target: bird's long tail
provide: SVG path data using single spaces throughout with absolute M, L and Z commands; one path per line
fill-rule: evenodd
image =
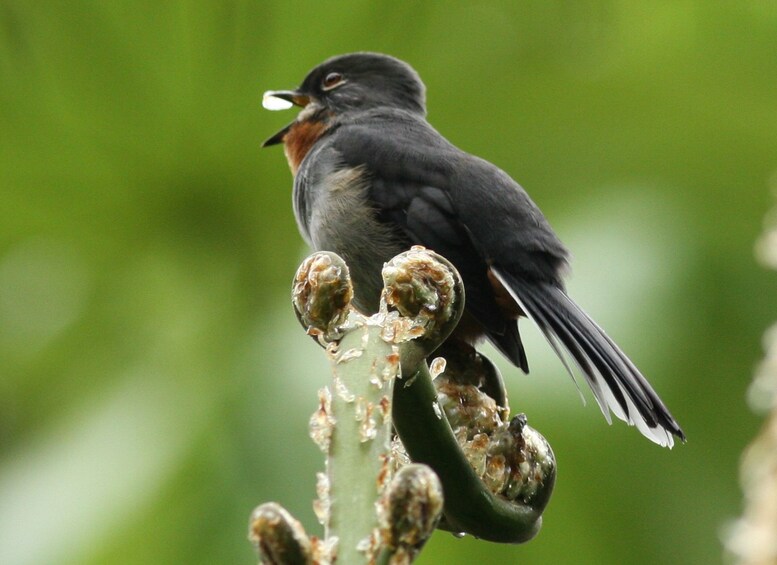
M 634 425 L 649 439 L 663 446 L 673 447 L 673 434 L 685 442 L 685 434 L 651 386 L 625 354 L 586 313 L 571 300 L 562 289 L 547 283 L 528 282 L 498 267 L 492 266 L 492 270 L 529 318 L 533 320 L 542 332 L 551 346 L 574 378 L 562 352 L 562 346 L 579 367 L 590 387 L 607 421 L 611 422 L 610 411 L 630 425 Z

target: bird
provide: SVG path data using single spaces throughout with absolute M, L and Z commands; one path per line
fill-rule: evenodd
M 567 295 L 564 283 L 570 255 L 538 207 L 522 187 L 498 166 L 455 147 L 426 120 L 426 87 L 412 66 L 385 53 L 359 52 L 331 57 L 311 70 L 297 89 L 265 91 L 262 102 L 267 109 L 301 108 L 295 119 L 263 143 L 263 147 L 282 144 L 293 178 L 293 209 L 300 233 L 312 249 L 339 253 L 349 266 L 354 290 L 354 305 L 364 313 L 376 312 L 382 288 L 381 270 L 385 262 L 416 244 L 430 249 L 450 260 L 460 273 L 465 287 L 465 313 L 452 338 L 474 345 L 487 338 L 514 365 L 528 374 L 529 368 L 517 321 L 525 317 L 534 322 L 571 374 L 564 352 L 577 364 L 608 423 L 611 412 L 657 444 L 672 448 L 675 436 L 685 443 L 684 432 L 647 380 L 610 337 Z

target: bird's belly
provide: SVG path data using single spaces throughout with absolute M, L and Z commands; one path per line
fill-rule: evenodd
M 341 229 L 330 229 L 318 234 L 313 234 L 313 242 L 317 250 L 333 251 L 342 257 L 348 266 L 354 289 L 354 304 L 362 313 L 371 314 L 377 312 L 381 293 L 383 287 L 381 273 L 384 263 L 406 249 L 390 240 L 382 239 L 378 234 L 383 226 L 375 225 L 370 221 L 361 222 L 360 230 L 356 231 L 347 228 Z
M 391 227 L 376 218 L 373 207 L 369 205 L 366 195 L 367 186 L 361 171 L 357 169 L 346 169 L 330 174 L 326 180 L 326 187 L 310 218 L 310 238 L 315 250 L 335 252 L 344 259 L 349 268 L 354 290 L 354 305 L 365 314 L 377 312 L 382 286 L 381 271 L 384 263 L 408 247 Z

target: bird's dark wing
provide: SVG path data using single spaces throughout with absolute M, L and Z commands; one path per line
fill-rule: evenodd
M 400 228 L 409 244 L 420 244 L 443 255 L 456 266 L 464 282 L 466 291 L 466 308 L 483 327 L 486 335 L 514 364 L 528 372 L 528 364 L 518 331 L 517 321 L 506 316 L 500 309 L 495 299 L 492 284 L 488 277 L 488 266 L 475 248 L 464 225 L 462 225 L 446 191 L 436 187 L 398 180 L 387 180 L 372 173 L 370 181 L 370 199 L 376 206 L 379 220 Z
M 466 153 L 452 145 L 420 117 L 401 111 L 367 112 L 365 117 L 343 123 L 332 135 L 332 143 L 348 166 L 365 165 L 374 180 L 370 196 L 381 211 L 385 208 L 411 211 L 410 204 L 417 198 L 444 212 L 451 229 L 461 233 L 479 258 L 487 263 L 495 262 L 508 263 L 527 279 L 543 280 L 562 287 L 561 275 L 566 265 L 567 252 L 541 212 L 523 189 L 505 173 L 490 163 Z M 416 215 L 421 225 L 427 221 L 420 203 Z
M 455 148 L 422 120 L 397 116 L 384 120 L 377 116 L 363 123 L 344 124 L 333 136 L 333 144 L 349 166 L 366 166 L 370 179 L 369 198 L 379 217 L 401 229 L 410 243 L 419 243 L 437 251 L 453 262 L 462 274 L 470 310 L 486 328 L 488 335 L 503 351 L 509 350 L 509 341 L 520 343 L 515 322 L 508 323 L 495 301 L 493 280 L 489 280 L 489 273 L 506 289 L 524 313 L 536 323 L 564 363 L 563 348 L 580 368 L 606 418 L 610 421 L 610 412 L 639 429 L 646 437 L 662 445 L 673 445 L 671 433 L 684 440 L 684 434 L 651 386 L 621 350 L 565 293 L 561 277 L 568 254 L 541 213 L 522 188 L 498 168 Z M 524 349 L 508 355 L 520 367 Z
M 466 291 L 466 309 L 483 328 L 485 334 L 504 355 L 527 373 L 528 365 L 518 331 L 517 321 L 504 315 L 495 299 L 485 259 L 476 248 L 452 201 L 448 185 L 450 174 L 445 169 L 461 154 L 435 132 L 423 124 L 392 119 L 384 126 L 374 123 L 344 126 L 332 136 L 332 144 L 347 167 L 365 167 L 368 181 L 368 197 L 378 219 L 401 233 L 408 246 L 418 244 L 434 250 L 447 258 L 457 267 L 464 282 Z M 427 161 L 398 144 L 409 136 L 438 157 Z M 376 133 L 376 129 L 386 134 Z

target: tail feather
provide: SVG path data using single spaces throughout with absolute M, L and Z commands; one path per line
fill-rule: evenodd
M 587 378 L 596 400 L 606 420 L 611 423 L 609 406 L 613 406 L 613 412 L 623 419 L 625 414 L 626 402 L 620 389 L 613 380 L 604 360 L 586 338 L 573 324 L 573 320 L 568 320 L 565 324 L 554 311 L 542 302 L 527 298 L 524 302 L 528 309 L 533 311 L 542 312 L 542 316 L 535 316 L 546 329 L 542 332 L 547 336 L 557 336 L 566 350 L 573 358 L 581 372 L 586 376 L 598 373 L 602 375 L 606 386 L 602 387 L 599 380 Z M 611 390 L 614 397 L 611 403 L 608 398 L 606 393 Z M 564 356 L 557 348 L 556 355 Z
M 527 315 L 539 328 L 574 379 L 574 375 L 566 361 L 561 347 L 568 353 L 585 377 L 604 416 L 611 423 L 610 412 L 629 424 L 636 426 L 643 435 L 660 445 L 672 447 L 673 443 L 672 433 L 685 442 L 685 435 L 666 407 L 644 377 L 628 358 L 595 322 L 566 295 L 562 289 L 547 283 L 527 282 L 499 268 L 491 267 L 494 273 Z

